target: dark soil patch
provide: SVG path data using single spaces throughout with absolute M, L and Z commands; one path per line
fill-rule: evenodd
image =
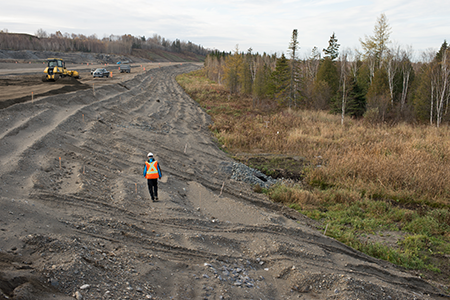
M 60 293 L 52 286 L 44 282 L 44 278 L 38 276 L 31 262 L 24 261 L 22 257 L 16 255 L 3 252 L 0 252 L 0 299 L 47 299 L 51 298 L 59 300 L 70 298 Z
M 0 78 L 0 86 L 21 86 L 38 85 L 43 84 L 42 80 L 42 76 L 38 75 L 27 75 L 25 76 L 18 76 L 11 78 Z M 84 85 L 77 80 L 77 79 L 70 77 L 63 77 L 65 78 L 60 78 L 59 80 L 52 82 L 45 82 L 46 84 L 67 85 Z
M 18 78 L 4 78 L 0 79 L 0 86 L 21 86 L 42 85 L 40 84 L 61 86 L 61 88 L 54 89 L 46 92 L 41 93 L 37 93 L 33 95 L 29 95 L 11 99 L 0 101 L 0 109 L 3 109 L 15 104 L 33 100 L 32 97 L 36 98 L 39 97 L 49 96 L 71 92 L 91 88 L 89 85 L 81 83 L 76 79 L 71 77 L 67 77 L 61 78 L 54 82 L 42 82 L 42 76 L 35 76 L 25 76 Z
M 256 169 L 260 171 L 266 175 L 276 179 L 281 178 L 290 179 L 295 181 L 299 181 L 303 180 L 304 176 L 304 167 L 309 164 L 304 158 L 297 156 L 290 156 L 266 154 L 238 154 L 234 158 L 252 168 Z

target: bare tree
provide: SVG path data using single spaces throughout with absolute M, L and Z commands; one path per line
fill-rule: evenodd
M 319 63 L 320 65 L 321 54 L 317 47 L 316 46 L 312 49 L 311 54 L 307 62 L 309 74 L 309 77 L 312 78 L 313 82 L 316 77 L 318 71 Z
M 35 34 L 37 36 L 35 37 L 42 38 L 47 38 L 48 36 L 48 34 L 41 28 L 37 30 Z
M 297 54 L 296 54 L 299 47 L 298 46 L 299 43 L 297 39 L 298 35 L 297 29 L 294 29 L 292 35 L 291 41 L 288 48 L 291 55 L 291 67 L 290 65 L 291 70 L 290 89 L 290 93 L 289 108 L 291 107 L 291 103 L 292 101 L 295 105 L 297 96 L 296 98 L 298 88 L 296 86 L 295 81 L 295 76 L 297 61 Z
M 356 50 L 352 51 L 351 49 L 347 49 L 348 61 L 350 65 L 350 67 L 351 73 L 355 80 L 356 80 L 359 68 L 359 63 L 361 59 L 361 53 Z

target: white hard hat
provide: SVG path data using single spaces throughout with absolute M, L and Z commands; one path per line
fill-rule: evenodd
M 150 154 L 149 152 L 147 156 L 149 157 L 153 157 L 153 153 L 150 152 Z

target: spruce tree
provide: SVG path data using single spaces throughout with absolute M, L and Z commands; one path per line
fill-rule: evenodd
M 353 78 L 350 81 L 350 85 L 347 104 L 346 113 L 347 114 L 353 117 L 354 117 L 358 118 L 363 116 L 365 112 L 366 108 L 366 101 L 365 94 L 362 88 L 359 86 L 355 77 L 351 77 Z
M 281 104 L 286 104 L 289 98 L 290 94 L 290 83 L 291 77 L 289 65 L 287 59 L 283 53 L 279 59 L 277 59 L 275 71 L 272 73 L 271 78 L 272 86 L 271 84 L 270 92 L 273 96 L 275 100 L 276 100 Z
M 325 52 L 325 57 L 329 57 L 333 62 L 339 55 L 339 50 L 340 44 L 337 43 L 338 39 L 336 37 L 334 31 L 333 34 L 330 36 L 329 45 L 326 49 L 323 49 L 324 54 Z
M 445 51 L 449 50 L 450 48 L 448 45 L 446 40 L 444 40 L 443 44 L 442 44 L 440 49 L 437 53 L 435 59 L 437 62 L 441 62 Z
M 331 90 L 331 92 L 333 96 L 337 93 L 339 86 L 339 76 L 336 65 L 335 64 L 329 57 L 326 57 L 320 64 L 318 71 L 316 80 L 319 81 L 323 81 L 327 83 Z

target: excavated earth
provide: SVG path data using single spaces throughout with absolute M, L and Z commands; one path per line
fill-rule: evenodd
M 193 64 L 174 65 L 150 69 L 116 81 L 107 81 L 94 90 L 90 82 L 84 82 L 88 88 L 70 92 L 38 97 L 8 106 L 0 111 L 0 299 L 327 299 L 445 299 L 444 293 L 433 284 L 397 268 L 389 263 L 372 258 L 323 235 L 315 227 L 315 223 L 294 211 L 271 202 L 263 195 L 253 193 L 249 185 L 230 179 L 232 159 L 219 149 L 209 133 L 210 117 L 176 84 L 175 75 L 200 68 Z M 159 183 L 159 202 L 151 202 L 142 172 L 146 154 L 152 151 L 161 165 L 164 177 Z

